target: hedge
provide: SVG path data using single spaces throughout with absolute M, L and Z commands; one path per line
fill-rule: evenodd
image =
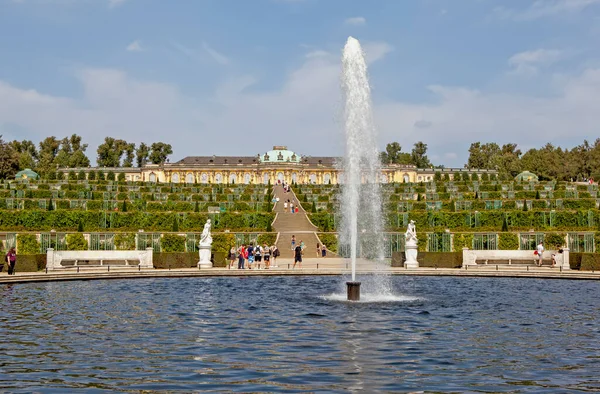
M 115 230 L 135 231 L 142 229 L 149 231 L 172 231 L 177 214 L 171 213 L 127 212 L 84 211 L 76 210 L 55 210 L 51 211 L 37 210 L 14 210 L 12 211 L 0 211 L 0 228 L 5 230 L 22 231 L 47 231 L 53 229 L 59 231 L 76 231 L 80 222 L 82 222 L 87 231 L 105 231 L 109 228 Z M 234 231 L 265 231 L 274 218 L 274 213 L 259 213 L 245 214 L 223 213 L 214 216 L 213 229 L 228 229 Z M 196 229 L 202 229 L 209 215 L 205 213 L 187 213 L 179 222 L 180 231 L 192 231 Z M 106 228 L 102 225 L 106 221 Z
M 197 252 L 169 253 L 162 252 L 162 253 L 153 253 L 153 264 L 155 269 L 165 269 L 172 268 L 170 269 L 187 268 L 196 268 L 199 260 L 199 256 Z M 222 252 L 213 252 L 213 265 L 216 267 L 226 267 L 226 254 Z
M 46 267 L 46 254 L 39 254 L 39 250 L 35 252 L 38 254 L 18 254 L 15 268 L 17 272 L 35 272 L 44 270 Z
M 600 254 L 592 253 L 570 253 L 569 260 L 570 258 L 570 268 L 583 271 L 600 271 Z
M 499 235 L 498 250 L 519 250 L 519 243 L 518 234 L 514 233 L 500 233 Z
M 419 252 L 417 258 L 420 267 L 456 268 L 462 267 L 462 251 L 458 252 Z M 406 259 L 404 252 L 392 252 L 392 267 L 402 267 L 404 262 Z
M 31 255 L 38 254 L 40 250 L 40 245 L 37 240 L 36 235 L 32 234 L 17 234 L 17 250 L 20 255 Z
M 270 246 L 274 245 L 277 238 L 277 233 L 262 233 L 258 235 L 257 241 L 259 245 L 263 245 L 266 244 Z
M 163 234 L 161 241 L 161 250 L 166 253 L 175 252 L 185 252 L 186 237 L 181 235 L 173 234 Z

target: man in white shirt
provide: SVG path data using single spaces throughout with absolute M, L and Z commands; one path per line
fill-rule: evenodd
M 539 261 L 537 265 L 541 267 L 543 263 L 542 256 L 543 258 L 543 253 L 545 249 L 544 250 L 543 242 L 540 242 L 537 247 L 538 257 Z

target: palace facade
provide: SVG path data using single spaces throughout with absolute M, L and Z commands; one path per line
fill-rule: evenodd
M 343 175 L 337 164 L 340 159 L 335 157 L 305 156 L 299 155 L 283 146 L 274 146 L 272 150 L 256 156 L 188 156 L 175 163 L 149 164 L 139 168 L 120 167 L 116 168 L 97 167 L 66 169 L 59 169 L 63 172 L 78 172 L 82 170 L 87 173 L 91 171 L 114 172 L 117 176 L 123 172 L 127 181 L 135 181 L 165 183 L 234 184 L 275 184 L 283 182 L 301 184 L 334 184 L 343 183 Z M 425 182 L 433 180 L 436 172 L 448 174 L 451 180 L 463 173 L 476 174 L 479 178 L 483 173 L 496 174 L 496 170 L 486 170 L 455 168 L 441 168 L 419 169 L 412 165 L 383 165 L 379 183 L 408 183 Z

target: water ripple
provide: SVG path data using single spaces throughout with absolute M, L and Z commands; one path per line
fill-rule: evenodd
M 600 357 L 600 307 L 595 298 L 600 289 L 599 283 L 529 279 L 393 277 L 396 295 L 387 297 L 363 295 L 363 303 L 346 302 L 340 277 L 267 277 L 263 278 L 207 278 L 97 281 L 8 285 L 0 287 L 0 322 L 4 335 L 0 336 L 0 388 L 10 392 L 121 391 L 211 391 L 243 392 L 256 391 L 296 392 L 315 391 L 339 392 L 356 391 L 383 392 L 395 391 L 554 392 L 599 391 Z

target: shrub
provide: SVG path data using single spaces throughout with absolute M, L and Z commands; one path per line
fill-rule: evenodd
M 135 239 L 135 234 L 129 233 L 119 233 L 115 235 L 114 243 L 116 250 L 136 250 Z
M 73 234 L 67 234 L 66 238 L 67 246 L 67 250 L 74 251 L 79 251 L 88 250 L 88 243 L 83 234 L 79 233 L 75 233 Z
M 188 268 L 197 267 L 198 259 L 198 254 L 194 252 L 181 253 L 170 253 L 163 252 L 159 253 L 153 253 L 153 262 L 154 268 L 158 269 L 177 268 Z
M 501 233 L 499 235 L 498 250 L 519 250 L 519 241 L 517 233 Z
M 565 234 L 563 233 L 546 233 L 544 237 L 544 241 L 548 249 L 557 249 L 565 245 Z
M 173 252 L 185 252 L 185 245 L 186 237 L 175 234 L 166 234 L 162 236 L 161 244 L 162 248 L 161 250 L 168 253 Z
M 77 180 L 77 175 L 74 171 L 70 171 L 68 175 L 68 179 L 71 180 Z
M 20 255 L 18 258 L 18 263 L 16 269 L 21 272 L 34 272 L 44 270 L 46 267 L 46 254 L 39 254 L 39 250 L 36 254 Z
M 464 247 L 471 249 L 473 246 L 473 234 L 467 233 L 463 233 L 461 234 L 454 234 L 453 241 L 453 250 L 456 252 L 460 252 Z
M 81 218 L 78 223 L 78 227 L 77 231 L 79 232 L 83 232 L 84 230 L 83 220 L 82 222 Z
M 327 248 L 330 251 L 337 253 L 338 249 L 338 239 L 336 234 L 332 233 L 319 233 L 318 236 L 320 240 Z
M 86 179 L 86 175 L 84 171 L 82 170 L 81 169 L 78 173 L 77 179 L 80 180 L 84 180 Z
M 23 254 L 27 255 L 38 254 L 40 253 L 40 245 L 35 235 L 31 234 L 17 234 L 17 250 L 19 254 Z
M 88 173 L 88 180 L 90 180 L 91 181 L 96 180 L 96 171 L 93 170 Z
M 102 181 L 106 180 L 106 177 L 104 172 L 102 171 L 98 171 L 98 174 L 97 179 L 100 181 Z
M 313 200 L 311 207 L 311 213 L 315 213 L 317 212 L 316 205 L 316 204 Z
M 582 256 L 581 261 L 580 270 L 585 271 L 596 271 L 600 270 L 600 255 L 596 254 L 588 253 L 583 253 Z
M 212 234 L 213 239 L 212 248 L 212 252 L 223 252 L 227 253 L 231 248 L 231 247 L 235 246 L 235 238 L 234 234 L 228 233 L 219 233 L 217 234 Z
M 124 182 L 126 179 L 126 177 L 124 173 L 119 173 L 117 180 L 120 182 Z
M 257 241 L 259 245 L 264 245 L 265 243 L 269 246 L 270 246 L 274 245 L 277 238 L 277 233 L 262 233 L 258 235 Z
M 505 216 L 503 217 L 502 230 L 500 231 L 504 232 L 508 232 L 508 224 L 507 217 Z
M 60 171 L 56 173 L 56 179 L 59 180 L 64 180 L 65 176 L 63 172 L 61 171 Z
M 110 181 L 115 181 L 115 173 L 113 171 L 109 171 L 107 174 L 106 179 Z

